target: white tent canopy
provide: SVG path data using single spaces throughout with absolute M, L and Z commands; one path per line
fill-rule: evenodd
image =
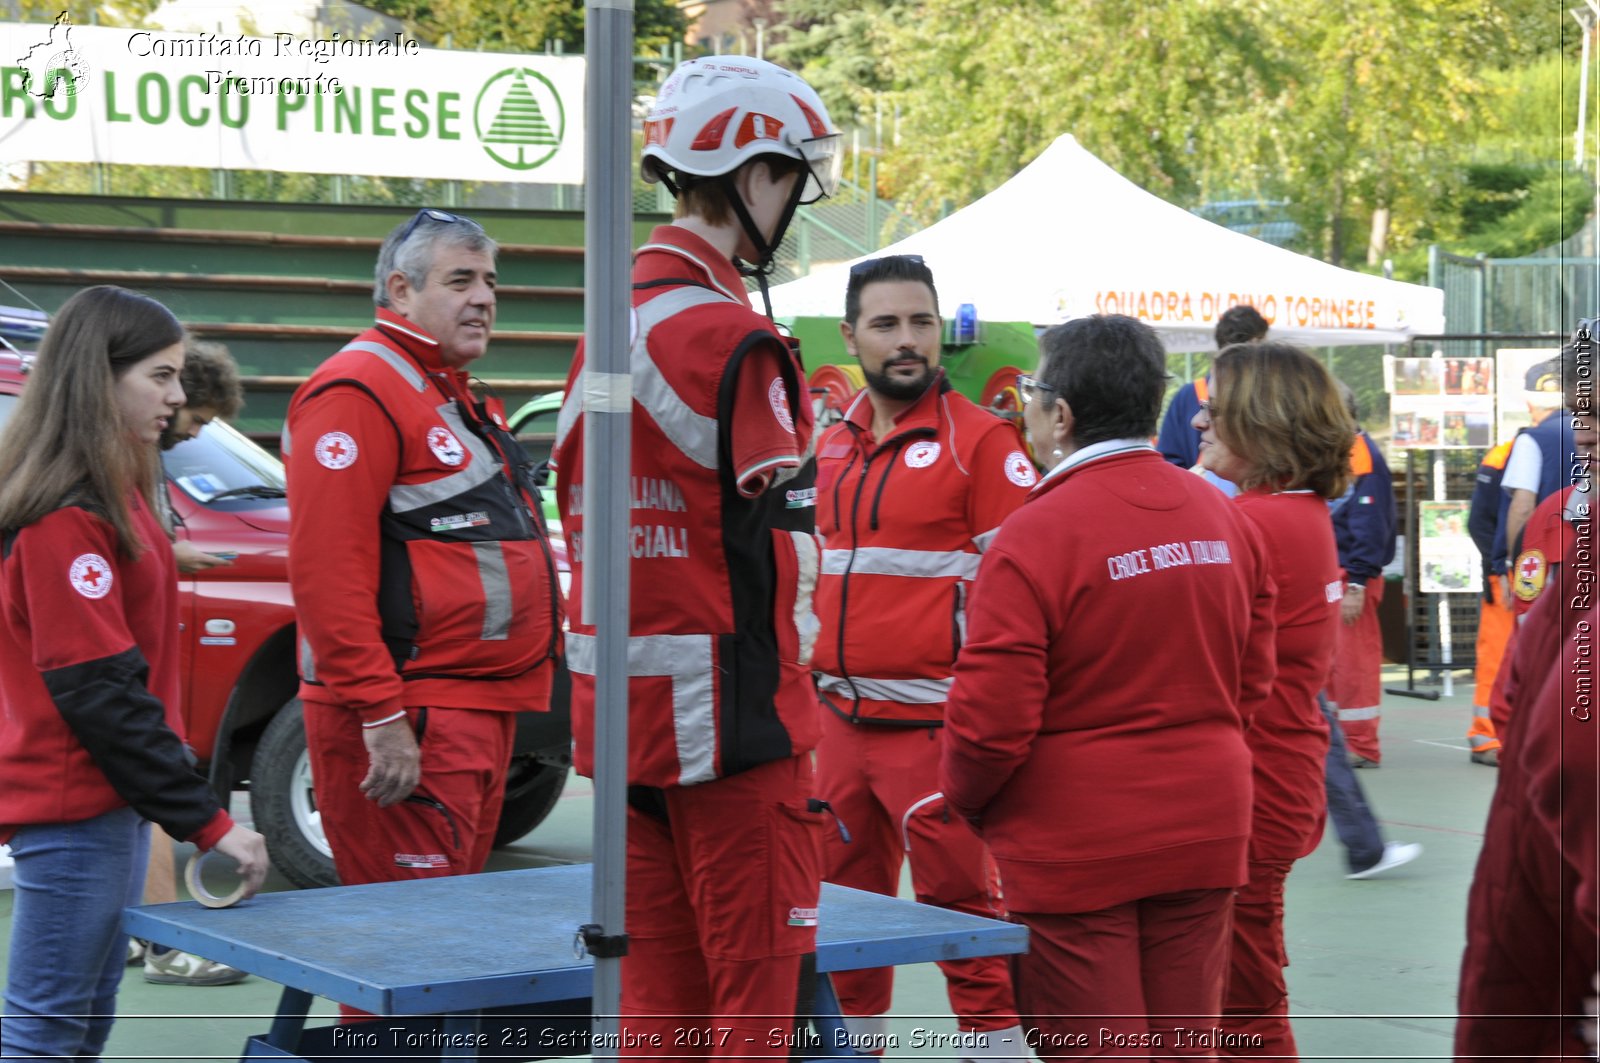
M 983 321 L 1024 321 L 1043 326 L 1096 313 L 1119 313 L 1137 317 L 1155 328 L 1170 352 L 1214 350 L 1212 330 L 1218 315 L 1236 303 L 1253 303 L 1272 324 L 1272 338 L 1313 346 L 1392 343 L 1444 331 L 1443 291 L 1336 267 L 1223 228 L 1140 189 L 1083 148 L 1071 135 L 1063 135 L 1034 161 L 994 192 L 915 235 L 863 258 L 889 254 L 920 254 L 933 271 L 947 318 L 960 303 L 972 303 Z M 770 291 L 777 316 L 842 316 L 848 263 L 821 269 Z

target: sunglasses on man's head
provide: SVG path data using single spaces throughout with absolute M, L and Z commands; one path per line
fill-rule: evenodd
M 849 272 L 850 277 L 856 277 L 871 271 L 882 263 L 890 259 L 901 259 L 919 266 L 925 264 L 922 256 L 913 254 L 884 256 L 858 262 L 850 267 Z
M 396 243 L 397 247 L 405 242 L 423 220 L 426 219 L 441 223 L 451 223 L 462 221 L 461 217 L 445 211 L 432 208 L 423 208 L 416 213 L 401 233 Z

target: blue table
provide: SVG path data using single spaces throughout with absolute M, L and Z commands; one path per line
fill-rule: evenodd
M 592 961 L 574 954 L 576 928 L 590 921 L 591 866 L 585 864 L 342 888 L 266 894 L 230 909 L 208 909 L 192 902 L 129 908 L 123 922 L 129 934 L 234 966 L 285 987 L 271 1031 L 248 1042 L 244 1058 L 310 1059 L 392 1047 L 401 1035 L 386 1036 L 381 1047 L 352 1041 L 360 1026 L 307 1031 L 304 1024 L 313 997 L 323 997 L 382 1015 L 440 1016 L 431 1027 L 451 1036 L 422 1037 L 429 1058 L 472 1058 L 478 1046 L 493 1047 L 495 1058 L 536 1058 L 586 1052 L 589 1046 L 569 1043 L 588 1023 Z M 819 1015 L 838 1015 L 827 972 L 1024 952 L 1028 944 L 1025 928 L 825 883 L 822 889 L 818 931 Z M 541 1028 L 530 1045 L 526 1033 L 509 1035 L 494 1009 L 522 1016 L 547 1012 L 568 1017 Z M 828 1046 L 840 1045 L 838 1026 L 819 1023 Z M 507 1048 L 544 1048 L 519 1057 L 500 1054 Z M 381 1056 L 418 1058 L 418 1053 L 391 1051 Z

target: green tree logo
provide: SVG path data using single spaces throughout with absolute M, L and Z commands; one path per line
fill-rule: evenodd
M 519 67 L 502 70 L 487 81 L 478 95 L 474 109 L 475 132 L 485 151 L 501 165 L 514 170 L 531 170 L 550 160 L 559 149 L 565 132 L 565 109 L 559 94 L 550 80 L 535 70 Z

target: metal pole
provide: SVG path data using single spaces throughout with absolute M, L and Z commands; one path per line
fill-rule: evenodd
M 1577 126 L 1574 136 L 1574 165 L 1581 169 L 1583 164 L 1588 87 L 1589 65 L 1591 42 L 1591 31 L 1594 21 L 1590 13 L 1581 9 L 1571 9 L 1569 12 L 1579 24 L 1582 32 L 1582 44 Z
M 629 350 L 632 149 L 631 138 L 632 59 L 634 52 L 634 0 L 586 0 L 588 59 L 586 71 L 585 368 L 581 382 L 585 415 L 584 458 L 585 566 L 583 616 L 595 619 L 597 630 L 596 656 L 594 865 L 591 920 L 608 939 L 624 935 L 629 597 L 627 531 L 632 397 Z M 592 999 L 595 1058 L 616 1057 L 619 1044 L 620 957 L 595 957 Z

